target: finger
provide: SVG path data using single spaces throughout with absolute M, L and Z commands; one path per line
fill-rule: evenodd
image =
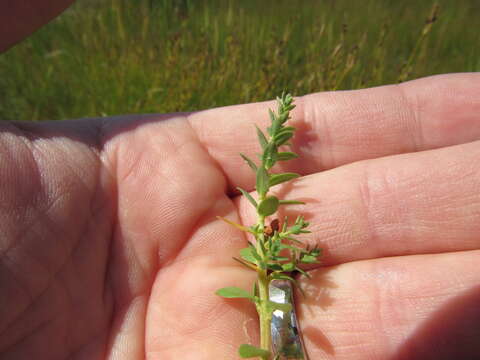
M 461 145 L 418 153 L 406 154 L 360 162 L 299 179 L 289 187 L 279 187 L 276 193 L 280 198 L 305 200 L 306 206 L 286 207 L 280 219 L 287 214 L 291 219 L 301 212 L 311 224 L 312 234 L 307 234 L 304 238 L 308 243 L 322 247 L 325 251 L 322 261 L 324 265 L 377 257 L 479 249 L 480 217 L 480 169 L 478 162 L 480 155 L 480 141 Z M 239 201 L 239 209 L 243 223 L 247 226 L 253 223 L 254 209 L 243 196 Z
M 13 45 L 29 35 L 48 22 L 57 16 L 71 4 L 74 0 L 55 0 L 47 3 L 37 2 L 28 2 L 22 1 L 8 2 L 6 9 L 4 6 L 0 15 L 0 52 L 5 51 Z
M 299 320 L 310 359 L 391 359 L 395 360 L 440 359 L 472 359 L 477 357 L 480 349 L 480 329 L 478 325 L 480 318 L 480 276 L 477 270 L 480 259 L 480 250 L 436 255 L 424 255 L 397 257 L 356 262 L 313 271 L 311 280 L 301 281 L 307 297 L 299 297 Z
M 218 214 L 238 222 L 234 206 L 228 197 L 224 196 L 201 218 L 191 232 L 191 237 L 182 250 L 173 260 L 163 266 L 156 277 L 151 293 L 147 315 L 146 332 L 146 350 L 148 359 L 230 359 L 237 358 L 237 348 L 240 343 L 248 342 L 248 336 L 255 333 L 246 329 L 254 327 L 255 307 L 245 299 L 225 299 L 215 294 L 219 288 L 236 286 L 250 292 L 256 272 L 246 269 L 231 258 L 238 255 L 240 248 L 247 246 L 245 238 L 241 232 L 229 225 L 215 218 Z
M 400 84 L 353 91 L 316 93 L 296 99 L 297 108 L 292 113 L 292 123 L 298 130 L 293 143 L 294 150 L 300 154 L 301 159 L 287 162 L 288 169 L 303 174 L 309 174 L 355 161 L 402 153 L 419 151 L 472 141 L 480 138 L 480 73 L 435 76 Z M 194 113 L 190 117 L 190 122 L 204 146 L 224 171 L 232 186 L 240 186 L 253 190 L 254 176 L 238 155 L 240 151 L 253 158 L 260 151 L 253 124 L 265 129 L 269 121 L 266 109 L 277 107 L 273 102 L 251 104 L 227 107 Z

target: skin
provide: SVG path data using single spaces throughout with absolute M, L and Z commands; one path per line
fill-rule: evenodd
M 269 103 L 257 103 L 184 114 L 137 116 L 45 123 L 0 122 L 0 358 L 5 359 L 235 359 L 238 344 L 258 341 L 253 307 L 242 300 L 226 300 L 213 295 L 217 288 L 235 285 L 249 290 L 255 275 L 231 259 L 247 242 L 242 233 L 215 218 L 219 215 L 249 225 L 254 221 L 254 210 L 232 190 L 238 185 L 253 192 L 254 176 L 238 155 L 239 151 L 253 158 L 259 150 L 253 124 L 267 127 Z M 356 91 L 312 94 L 297 99 L 292 124 L 299 130 L 292 146 L 302 159 L 286 163 L 282 170 L 299 172 L 303 178 L 275 189 L 279 196 L 307 201 L 307 206 L 287 208 L 288 215 L 303 213 L 313 226 L 305 241 L 325 248 L 322 265 L 310 268 L 312 279 L 300 282 L 308 297 L 297 296 L 297 309 L 310 359 L 469 359 L 479 356 L 480 276 L 478 272 L 480 219 L 480 73 L 442 75 L 396 85 Z
M 75 1 L 73 0 L 0 0 L 0 52 L 5 51 L 42 26 L 54 18 Z
M 247 242 L 242 233 L 215 218 L 219 215 L 248 225 L 254 220 L 254 210 L 231 190 L 237 185 L 252 191 L 255 177 L 238 155 L 240 151 L 253 158 L 259 150 L 253 125 L 267 126 L 266 110 L 274 103 L 256 103 L 185 114 L 140 116 L 47 123 L 0 123 L 1 191 L 0 294 L 0 355 L 1 359 L 235 359 L 238 344 L 258 340 L 253 306 L 242 300 L 227 300 L 213 295 L 217 288 L 234 285 L 249 289 L 255 275 L 231 259 Z M 478 273 L 480 217 L 480 142 L 480 74 L 451 74 L 422 79 L 402 84 L 357 91 L 312 94 L 297 99 L 292 122 L 299 130 L 293 146 L 302 159 L 288 162 L 282 170 L 297 171 L 304 176 L 290 185 L 276 188 L 278 195 L 308 201 L 306 206 L 289 207 L 288 214 L 305 213 L 314 231 L 304 239 L 326 249 L 321 265 L 311 270 L 312 280 L 301 281 L 308 298 L 297 297 L 298 310 L 308 352 L 312 359 L 431 359 L 473 358 L 479 352 L 480 278 Z

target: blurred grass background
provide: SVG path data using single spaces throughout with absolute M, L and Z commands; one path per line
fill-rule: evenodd
M 296 96 L 317 91 L 361 88 L 402 81 L 438 73 L 470 71 L 480 71 L 480 2 L 476 0 L 449 0 L 429 1 L 407 0 L 296 0 L 78 0 L 73 7 L 29 38 L 0 56 L 0 119 L 35 120 L 92 117 L 132 113 L 189 111 L 225 105 L 272 99 L 286 88 Z

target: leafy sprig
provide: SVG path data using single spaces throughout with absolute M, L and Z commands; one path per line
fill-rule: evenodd
M 287 280 L 298 285 L 292 273 L 298 272 L 308 277 L 308 273 L 302 268 L 303 265 L 318 263 L 318 258 L 321 254 L 321 249 L 305 247 L 295 236 L 311 232 L 306 229 L 309 225 L 301 215 L 297 216 L 293 224 L 289 225 L 288 217 L 284 219 L 282 225 L 277 217 L 265 225 L 266 218 L 274 215 L 281 206 L 304 203 L 297 200 L 280 199 L 269 193 L 271 187 L 299 178 L 299 174 L 287 172 L 283 173 L 275 173 L 271 171 L 277 162 L 290 160 L 299 157 L 293 152 L 284 150 L 284 146 L 289 146 L 296 129 L 292 126 L 286 126 L 286 122 L 290 119 L 290 111 L 295 107 L 292 95 L 283 93 L 281 97 L 277 98 L 278 107 L 277 114 L 269 109 L 269 114 L 271 122 L 266 134 L 256 126 L 256 132 L 262 151 L 259 155 L 259 164 L 244 154 L 240 154 L 247 164 L 256 173 L 256 183 L 257 199 L 241 188 L 237 188 L 248 200 L 256 210 L 258 218 L 257 223 L 249 227 L 244 226 L 223 218 L 221 219 L 241 230 L 251 234 L 255 237 L 255 243 L 249 243 L 247 247 L 240 250 L 240 256 L 233 258 L 248 268 L 257 272 L 258 278 L 251 292 L 235 287 L 220 288 L 215 294 L 228 298 L 246 298 L 254 303 L 259 314 L 261 343 L 260 347 L 244 344 L 239 347 L 239 355 L 243 358 L 259 357 L 263 360 L 270 360 L 272 356 L 271 351 L 271 338 L 270 331 L 272 315 L 274 310 L 290 311 L 290 305 L 272 302 L 269 297 L 269 285 L 272 280 Z

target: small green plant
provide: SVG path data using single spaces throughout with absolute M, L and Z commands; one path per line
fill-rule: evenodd
M 309 224 L 300 214 L 292 224 L 288 225 L 288 218 L 284 219 L 282 223 L 274 216 L 280 206 L 295 204 L 304 204 L 300 201 L 280 199 L 268 193 L 271 187 L 291 180 L 301 176 L 295 173 L 274 173 L 270 170 L 278 161 L 286 161 L 299 157 L 295 153 L 288 151 L 281 151 L 282 147 L 290 145 L 289 141 L 294 135 L 295 127 L 285 125 L 290 117 L 290 111 L 294 108 L 292 95 L 283 93 L 278 99 L 278 113 L 269 110 L 271 125 L 267 129 L 267 136 L 257 126 L 257 134 L 262 150 L 260 165 L 244 155 L 240 154 L 249 166 L 256 174 L 256 189 L 259 199 L 254 199 L 245 189 L 237 188 L 249 201 L 256 210 L 259 219 L 254 225 L 247 227 L 222 218 L 226 222 L 254 236 L 255 242 L 240 251 L 240 258 L 233 258 L 248 268 L 257 272 L 258 277 L 251 292 L 235 287 L 228 287 L 217 290 L 216 294 L 226 298 L 246 298 L 253 302 L 258 312 L 260 328 L 260 347 L 246 344 L 242 344 L 239 349 L 239 353 L 242 358 L 249 358 L 258 357 L 264 360 L 272 360 L 271 347 L 271 326 L 272 314 L 274 310 L 290 311 L 290 305 L 277 303 L 270 300 L 269 293 L 269 285 L 272 280 L 278 279 L 290 281 L 297 285 L 292 273 L 297 272 L 309 276 L 302 268 L 302 264 L 308 264 L 317 263 L 321 250 L 316 247 L 311 249 L 305 246 L 295 236 L 304 233 L 310 233 L 307 229 Z M 266 225 L 266 217 L 275 218 Z

